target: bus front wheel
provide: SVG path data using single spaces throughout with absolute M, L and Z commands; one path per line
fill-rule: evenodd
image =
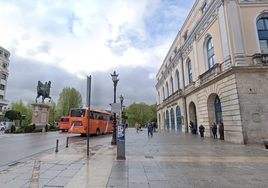
M 96 131 L 96 136 L 99 136 L 100 135 L 100 131 L 98 127 Z

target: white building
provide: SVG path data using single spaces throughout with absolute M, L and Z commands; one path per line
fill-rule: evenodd
M 0 115 L 2 115 L 2 107 L 8 105 L 9 101 L 5 99 L 6 90 L 7 86 L 7 82 L 9 73 L 8 66 L 9 68 L 9 62 L 10 52 L 2 47 L 0 45 L 0 67 L 1 75 L 0 92 Z

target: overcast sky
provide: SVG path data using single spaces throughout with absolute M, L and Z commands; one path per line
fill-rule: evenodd
M 85 105 L 86 91 L 86 75 L 92 75 L 91 103 L 94 108 L 109 109 L 109 103 L 113 103 L 113 82 L 110 74 L 114 72 L 119 73 L 119 81 L 117 87 L 117 102 L 119 102 L 119 96 L 123 94 L 125 106 L 134 103 L 144 102 L 149 105 L 156 103 L 156 75 L 173 41 L 196 0 L 74 0 L 0 0 L 0 20 L 1 26 L 0 45 L 11 53 L 6 98 L 10 103 L 22 99 L 25 104 L 29 101 L 35 101 L 37 93 L 36 89 L 38 80 L 44 83 L 50 80 L 52 84 L 51 93 L 52 99 L 57 102 L 60 93 L 64 87 L 73 87 L 81 93 Z M 41 103 L 41 98 L 37 101 Z

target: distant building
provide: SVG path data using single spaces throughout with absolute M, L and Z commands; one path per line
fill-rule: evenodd
M 8 105 L 9 101 L 5 99 L 6 90 L 8 77 L 9 73 L 8 66 L 9 68 L 9 62 L 10 52 L 2 47 L 0 45 L 0 67 L 1 75 L 0 92 L 0 115 L 2 115 L 2 110 L 3 106 L 4 106 Z
M 211 129 L 210 127 L 214 122 L 218 124 L 220 119 L 223 121 L 225 130 L 225 140 L 231 142 L 243 144 L 250 143 L 261 143 L 263 139 L 268 139 L 268 19 L 268 0 L 196 0 L 181 29 L 172 44 L 157 74 L 157 82 L 156 86 L 157 96 L 157 115 L 159 128 L 169 130 L 181 132 L 190 132 L 189 124 L 191 119 L 196 126 L 204 125 L 205 129 L 205 137 L 212 137 Z

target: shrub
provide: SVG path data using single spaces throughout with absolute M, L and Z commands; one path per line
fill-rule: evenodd
M 58 127 L 56 125 L 52 124 L 51 126 L 50 124 L 50 129 L 56 129 Z
M 11 128 L 10 132 L 13 133 L 16 129 L 14 125 L 12 125 Z
M 34 124 L 32 124 L 32 131 L 35 131 L 36 127 L 36 125 Z
M 35 129 L 34 132 L 42 132 L 42 129 Z
M 6 128 L 5 133 L 10 133 L 10 131 L 11 130 L 7 129 Z
M 45 128 L 46 133 L 48 130 L 48 125 L 46 123 Z
M 14 133 L 22 133 L 22 130 L 16 130 L 14 131 L 12 132 Z

